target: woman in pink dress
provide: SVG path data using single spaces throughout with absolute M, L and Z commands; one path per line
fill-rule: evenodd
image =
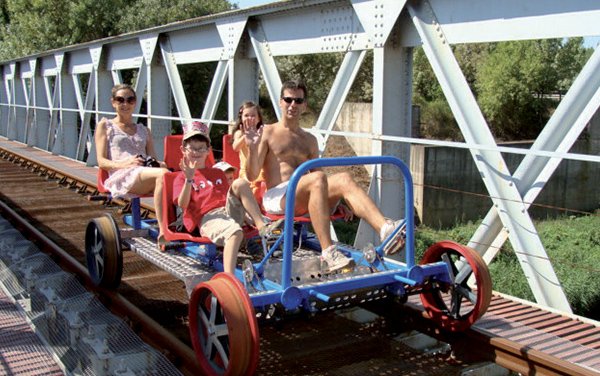
M 159 235 L 157 241 L 159 246 L 165 243 L 163 235 L 162 220 L 162 200 L 163 176 L 167 171 L 164 162 L 159 162 L 160 167 L 145 167 L 146 157 L 156 158 L 151 131 L 142 124 L 133 123 L 132 116 L 137 99 L 135 91 L 130 85 L 122 84 L 113 87 L 111 93 L 111 103 L 117 114 L 115 118 L 111 119 L 102 118 L 95 128 L 95 141 L 98 166 L 108 171 L 109 175 L 104 184 L 113 196 L 131 197 L 133 195 L 147 195 L 153 193 L 156 217 L 159 225 Z

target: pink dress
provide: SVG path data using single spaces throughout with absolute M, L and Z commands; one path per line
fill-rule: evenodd
M 108 159 L 118 161 L 137 155 L 146 155 L 146 145 L 149 133 L 146 127 L 141 124 L 137 124 L 136 133 L 130 136 L 109 120 L 106 126 L 108 149 Z M 104 183 L 105 187 L 110 191 L 113 196 L 130 197 L 128 193 L 141 172 L 145 169 L 153 167 L 136 166 L 127 168 L 111 170 L 108 177 Z

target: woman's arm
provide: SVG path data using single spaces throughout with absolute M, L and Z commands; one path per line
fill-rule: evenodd
M 94 137 L 95 141 L 97 161 L 99 168 L 106 170 L 110 170 L 118 168 L 118 162 L 108 159 L 108 148 L 107 131 L 106 127 L 107 123 L 107 118 L 102 118 L 96 127 Z

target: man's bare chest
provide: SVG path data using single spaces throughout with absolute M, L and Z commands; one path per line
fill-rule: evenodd
M 278 138 L 279 142 L 271 144 L 271 149 L 277 158 L 293 166 L 297 166 L 309 158 L 311 151 L 309 139 L 303 137 L 293 136 L 295 137 Z

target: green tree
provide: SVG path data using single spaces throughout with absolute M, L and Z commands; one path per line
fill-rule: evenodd
M 576 38 L 570 38 L 565 41 L 555 58 L 555 66 L 558 72 L 558 90 L 562 93 L 566 92 L 573 82 L 575 78 L 591 55 L 594 49 L 583 47 L 583 38 L 578 37 Z
M 201 1 L 195 0 L 137 0 L 130 3 L 122 12 L 117 23 L 117 30 L 121 33 L 129 32 L 162 25 L 178 21 L 223 12 L 234 8 L 228 0 L 205 0 Z
M 211 0 L 207 1 L 187 0 L 170 1 L 166 0 L 79 0 L 75 1 L 53 0 L 7 0 L 0 3 L 0 60 L 7 60 L 70 45 L 94 40 L 199 16 L 230 10 L 234 7 L 227 0 Z
M 4 26 L 0 32 L 0 38 L 3 42 L 0 48 L 0 60 L 6 60 L 78 43 L 90 41 L 109 36 L 114 35 L 115 9 L 121 9 L 126 0 L 80 0 L 76 2 L 57 0 L 7 0 L 0 12 L 5 21 Z
M 589 54 L 584 49 L 581 37 L 565 41 L 557 39 L 503 42 L 496 44 L 478 70 L 476 82 L 479 104 L 495 136 L 501 139 L 524 139 L 535 138 L 547 121 L 557 103 L 551 95 L 566 91 L 577 73 L 579 72 Z
M 591 54 L 590 50 L 584 48 L 582 38 L 573 38 L 566 40 L 555 39 L 505 42 L 490 44 L 474 44 L 456 45 L 452 47 L 456 58 L 468 83 L 477 99 L 494 135 L 499 139 L 511 140 L 535 138 L 558 103 L 555 94 L 564 93 L 570 86 L 573 80 Z M 440 86 L 422 49 L 418 48 L 414 51 L 413 70 L 413 102 L 421 107 L 421 132 L 424 137 L 451 139 L 460 139 L 461 135 Z

